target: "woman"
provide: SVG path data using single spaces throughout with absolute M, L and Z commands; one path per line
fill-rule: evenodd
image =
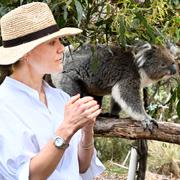
M 52 180 L 89 180 L 102 172 L 105 168 L 98 159 L 93 144 L 93 128 L 96 118 L 101 112 L 97 103 L 92 97 L 88 97 L 80 98 L 79 94 L 71 98 L 66 93 L 61 90 L 50 87 L 47 83 L 43 81 L 43 75 L 62 71 L 62 63 L 64 47 L 58 39 L 63 36 L 79 34 L 82 30 L 75 28 L 64 28 L 59 30 L 52 14 L 46 3 L 34 2 L 19 7 L 4 15 L 1 19 L 1 32 L 3 45 L 0 49 L 0 64 L 12 67 L 8 77 L 5 78 L 0 87 L 0 179 L 15 180 L 24 180 L 28 179 L 33 180 L 43 180 L 47 179 Z

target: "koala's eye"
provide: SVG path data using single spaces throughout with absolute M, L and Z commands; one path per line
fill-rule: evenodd
M 161 65 L 159 65 L 163 68 L 167 66 L 166 65 L 165 63 L 161 63 Z

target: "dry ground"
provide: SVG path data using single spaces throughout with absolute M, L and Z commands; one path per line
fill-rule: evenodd
M 162 175 L 157 174 L 149 172 L 146 173 L 146 179 L 144 180 L 180 180 L 180 178 L 173 177 Z M 102 175 L 94 179 L 97 180 L 127 180 L 127 175 L 122 176 L 122 175 L 120 176 L 116 174 L 108 175 L 105 173 L 102 174 Z

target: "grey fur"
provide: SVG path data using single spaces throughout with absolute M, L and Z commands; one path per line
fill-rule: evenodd
M 143 121 L 142 122 L 143 127 L 152 131 L 154 125 L 157 125 L 156 121 L 154 120 L 145 112 L 142 97 L 142 88 L 170 76 L 176 73 L 176 66 L 173 57 L 167 48 L 159 46 L 151 46 L 149 43 L 137 45 L 129 50 L 125 51 L 119 47 L 100 45 L 94 46 L 87 44 L 82 47 L 71 54 L 66 50 L 64 69 L 59 79 L 55 84 L 72 96 L 79 93 L 83 96 L 90 95 L 95 97 L 101 104 L 102 97 L 108 94 L 112 94 L 115 104 L 113 102 L 114 109 L 112 108 L 111 114 L 117 115 L 120 109 L 117 107 L 116 103 L 134 119 Z

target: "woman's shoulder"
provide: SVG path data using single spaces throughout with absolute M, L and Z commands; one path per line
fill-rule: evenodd
M 61 98 L 65 100 L 66 101 L 70 99 L 69 93 L 68 95 L 65 91 L 62 90 L 62 89 L 50 86 L 49 84 L 45 82 L 45 86 L 50 93 L 52 95 L 56 98 Z
M 57 92 L 59 94 L 66 99 L 70 99 L 69 93 L 68 95 L 66 92 L 59 88 L 55 88 L 55 89 Z
M 6 85 L 5 87 L 2 83 L 0 86 L 0 101 L 3 101 L 3 99 L 6 99 L 10 97 L 10 93 L 8 92 L 10 91 L 7 87 L 6 89 Z

